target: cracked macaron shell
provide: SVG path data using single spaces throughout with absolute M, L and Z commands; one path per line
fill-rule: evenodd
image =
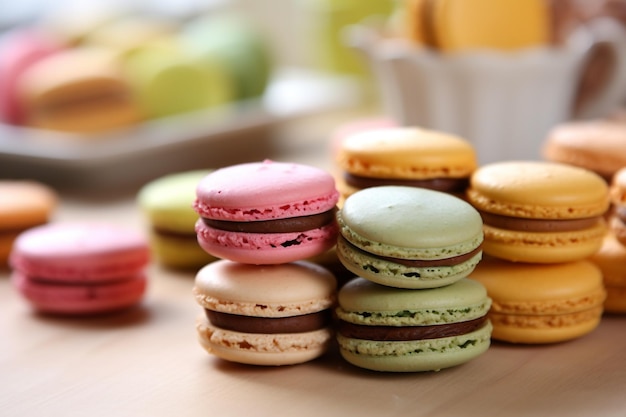
M 196 189 L 195 210 L 203 217 L 216 220 L 239 221 L 249 221 L 268 220 L 310 215 L 325 212 L 334 208 L 340 196 L 335 186 L 335 180 L 331 174 L 315 167 L 300 164 L 269 161 L 240 164 L 216 170 L 201 180 Z
M 378 129 L 354 134 L 344 139 L 338 153 L 338 165 L 347 172 L 359 176 L 377 178 L 400 179 L 468 178 L 477 166 L 477 159 L 474 149 L 468 141 L 456 136 L 431 130 L 412 128 L 402 128 L 392 127 Z
M 480 246 L 483 239 L 482 222 L 480 215 L 472 206 L 460 199 L 444 193 L 412 187 L 392 186 L 383 186 L 364 189 L 350 196 L 337 214 L 341 234 L 352 244 L 363 250 L 377 255 L 407 259 L 433 260 L 444 259 L 468 253 Z
M 600 176 L 586 169 L 553 162 L 535 161 L 506 161 L 484 165 L 475 171 L 470 180 L 470 187 L 467 193 L 469 202 L 480 211 L 514 217 L 544 219 L 573 219 L 600 216 L 605 213 L 609 205 L 609 196 L 607 183 Z
M 335 310 L 339 319 L 356 324 L 378 326 L 426 326 L 467 321 L 483 317 L 488 313 L 491 303 L 484 286 L 478 282 L 467 279 L 462 279 L 455 283 L 444 287 L 433 289 L 413 290 L 393 288 L 377 284 L 362 278 L 355 278 L 341 288 L 338 295 L 338 301 L 339 307 Z
M 305 261 L 300 261 L 287 264 L 258 266 L 243 264 L 226 260 L 219 260 L 204 267 L 197 273 L 193 290 L 197 303 L 207 309 L 226 313 L 260 317 L 287 317 L 318 312 L 329 308 L 334 305 L 336 297 L 336 279 L 330 272 L 321 266 Z

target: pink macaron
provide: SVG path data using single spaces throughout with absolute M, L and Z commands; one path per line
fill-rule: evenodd
M 0 120 L 13 124 L 22 124 L 24 120 L 24 111 L 20 96 L 19 85 L 22 74 L 32 65 L 38 61 L 65 48 L 61 42 L 42 32 L 31 28 L 11 31 L 0 44 Z
M 12 282 L 22 296 L 38 311 L 47 313 L 68 314 L 93 314 L 120 310 L 140 303 L 146 289 L 146 276 L 144 270 L 149 261 L 149 248 L 146 240 L 141 234 L 112 224 L 96 223 L 53 223 L 32 228 L 20 234 L 14 243 L 10 257 L 10 264 L 13 269 Z
M 333 176 L 321 169 L 301 164 L 267 161 L 241 164 L 216 170 L 202 179 L 196 189 L 195 209 L 201 217 L 195 225 L 200 246 L 209 253 L 217 257 L 248 264 L 280 264 L 308 258 L 323 253 L 335 244 L 338 230 L 335 218 L 336 205 L 339 197 Z

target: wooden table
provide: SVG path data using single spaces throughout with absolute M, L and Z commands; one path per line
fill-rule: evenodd
M 322 358 L 302 365 L 272 368 L 252 367 L 224 362 L 207 354 L 196 341 L 194 323 L 201 310 L 192 297 L 193 273 L 168 271 L 155 263 L 149 266 L 150 284 L 148 293 L 141 307 L 119 314 L 94 318 L 59 318 L 34 314 L 10 285 L 8 271 L 0 271 L 0 416 L 61 416 L 65 417 L 126 416 L 300 416 L 520 416 L 626 416 L 626 316 L 607 316 L 593 333 L 574 341 L 546 346 L 519 346 L 496 343 L 482 356 L 464 365 L 435 373 L 389 374 L 361 370 L 344 362 L 335 349 Z M 275 134 L 279 144 L 268 157 L 316 164 L 328 169 L 328 132 L 342 119 L 337 118 L 302 121 L 293 126 L 286 126 Z M 131 194 L 116 196 L 88 196 L 72 193 L 64 194 L 55 220 L 96 219 L 114 222 L 141 229 L 146 226 Z

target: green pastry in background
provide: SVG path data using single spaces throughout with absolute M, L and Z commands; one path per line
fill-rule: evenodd
M 207 253 L 199 246 L 194 228 L 198 217 L 192 206 L 195 196 L 195 188 L 199 181 L 211 171 L 209 170 L 198 170 L 169 174 L 154 180 L 144 185 L 138 193 L 137 201 L 150 226 L 150 243 L 153 255 L 158 262 L 167 267 L 175 269 L 197 269 L 217 259 Z
M 220 61 L 225 63 L 229 73 L 233 75 L 236 87 L 236 99 L 240 100 L 262 96 L 269 83 L 273 67 L 273 60 L 268 42 L 262 32 L 250 21 L 241 16 L 233 15 L 213 15 L 200 17 L 182 26 L 180 33 L 181 41 L 190 52 L 201 59 L 212 61 L 217 57 Z
M 179 43 L 176 38 L 169 41 L 161 41 L 149 44 L 135 50 L 126 56 L 124 67 L 138 101 L 149 118 L 158 118 L 212 108 L 232 103 L 235 93 L 233 85 L 233 78 L 227 67 L 218 57 L 199 59 L 191 54 Z

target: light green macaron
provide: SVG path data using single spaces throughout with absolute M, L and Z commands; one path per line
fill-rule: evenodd
M 207 253 L 199 246 L 194 228 L 199 216 L 192 207 L 195 197 L 195 189 L 200 180 L 210 173 L 210 170 L 196 170 L 170 174 L 151 181 L 142 187 L 138 194 L 137 201 L 150 226 L 150 242 L 155 259 L 165 266 L 178 269 L 191 269 L 201 267 L 216 259 Z
M 489 348 L 492 326 L 486 316 L 492 303 L 483 285 L 470 279 L 463 279 L 445 287 L 420 290 L 403 289 L 383 286 L 361 278 L 354 278 L 339 290 L 336 313 L 338 320 L 338 341 L 341 355 L 349 362 L 358 367 L 378 371 L 401 372 L 435 371 L 464 363 L 484 353 Z
M 394 287 L 415 289 L 434 288 L 451 284 L 469 275 L 474 269 L 482 257 L 481 245 L 483 240 L 482 221 L 479 212 L 466 202 L 449 194 L 415 187 L 395 186 L 384 186 L 364 189 L 347 198 L 337 216 L 341 232 L 337 247 L 338 257 L 346 268 L 359 276 L 380 284 Z

